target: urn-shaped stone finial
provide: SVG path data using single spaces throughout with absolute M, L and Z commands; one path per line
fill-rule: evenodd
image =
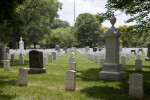
M 110 23 L 112 24 L 112 28 L 115 28 L 114 25 L 116 23 L 116 19 L 114 15 L 114 13 L 110 19 Z

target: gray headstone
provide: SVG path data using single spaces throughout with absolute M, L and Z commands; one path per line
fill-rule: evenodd
M 53 62 L 53 55 L 51 55 L 53 54 L 49 55 L 49 62 Z
M 55 48 L 56 51 L 60 52 L 60 46 L 58 45 L 56 45 Z
M 10 69 L 10 61 L 8 60 L 4 60 L 4 71 L 9 71 Z
M 57 59 L 57 55 L 56 52 L 52 52 L 53 58 L 53 60 L 56 60 Z
M 147 50 L 148 48 L 147 53 L 147 58 L 146 56 L 145 61 L 150 61 L 150 42 L 147 46 Z
M 138 98 L 142 98 L 143 96 L 143 75 L 135 73 L 130 75 L 129 76 L 129 96 L 131 97 Z
M 99 56 L 95 55 L 94 56 L 94 63 L 98 63 L 99 59 Z
M 104 62 L 105 64 L 105 59 L 103 58 L 101 58 L 100 61 L 100 68 L 103 68 Z
M 76 75 L 76 71 L 70 70 L 69 70 L 65 72 L 65 90 L 68 91 L 75 91 L 75 85 Z
M 69 69 L 72 70 L 76 71 L 76 62 L 73 62 L 69 63 Z

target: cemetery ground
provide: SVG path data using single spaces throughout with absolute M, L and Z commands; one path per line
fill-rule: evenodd
M 71 53 L 67 52 L 69 53 L 65 54 L 54 61 L 45 66 L 43 66 L 47 69 L 45 74 L 29 74 L 28 77 L 28 86 L 20 87 L 17 85 L 18 79 L 18 69 L 23 67 L 28 69 L 29 65 L 28 58 L 27 59 L 25 55 L 25 64 L 23 65 L 19 65 L 18 56 L 15 62 L 11 62 L 10 71 L 4 71 L 2 65 L 0 65 L 0 100 L 135 100 L 135 98 L 129 98 L 129 74 L 136 73 L 138 73 L 143 74 L 144 80 L 144 85 L 143 83 L 144 89 L 144 96 L 143 100 L 150 100 L 150 63 L 149 61 L 145 61 L 145 55 L 142 56 L 143 66 L 142 71 L 135 71 L 135 62 L 136 56 L 135 56 L 129 60 L 127 60 L 126 65 L 123 65 L 123 69 L 126 73 L 126 80 L 118 81 L 109 81 L 99 80 L 99 72 L 103 70 L 99 67 L 99 63 L 94 63 L 78 53 L 75 56 L 75 60 L 77 64 L 76 71 L 76 90 L 74 91 L 65 91 L 65 71 L 69 69 L 68 63 L 69 61 L 69 54 Z

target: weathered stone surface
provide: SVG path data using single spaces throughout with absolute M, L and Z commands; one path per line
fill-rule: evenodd
M 15 61 L 15 54 L 11 54 L 11 61 Z
M 63 49 L 65 52 L 66 54 L 67 52 L 67 47 L 64 47 Z
M 27 86 L 28 84 L 28 69 L 26 68 L 20 68 L 19 71 L 19 77 L 18 82 L 18 86 Z
M 145 61 L 150 61 L 150 42 L 147 46 L 147 50 L 148 48 L 147 53 L 147 58 L 146 56 Z
M 43 63 L 44 65 L 48 65 L 48 57 L 44 56 L 43 59 Z
M 125 56 L 121 56 L 121 64 L 127 65 L 126 64 L 126 57 Z
M 72 52 L 70 55 L 70 58 L 73 58 L 74 56 L 74 54 Z
M 94 59 L 93 59 L 95 63 L 96 63 L 100 62 L 97 60 L 99 60 L 99 56 L 95 55 L 94 54 Z
M 8 60 L 4 60 L 4 71 L 9 71 L 10 69 L 10 61 Z
M 75 61 L 74 57 L 70 58 L 69 59 L 69 63 L 71 63 L 75 62 Z
M 73 62 L 69 63 L 69 69 L 72 70 L 76 71 L 76 62 Z
M 60 46 L 58 45 L 56 45 L 55 48 L 56 51 L 60 52 Z
M 53 60 L 56 60 L 57 59 L 57 55 L 56 52 L 52 52 L 53 58 Z
M 65 72 L 65 90 L 68 91 L 75 91 L 75 87 L 76 75 L 76 71 L 70 70 L 69 70 Z
M 135 60 L 135 70 L 138 71 L 142 71 L 142 60 Z
M 53 62 L 53 55 L 51 53 L 49 56 L 49 62 Z
M 103 58 L 101 58 L 100 61 L 100 68 L 103 68 L 104 62 L 105 64 L 105 59 Z
M 142 59 L 141 55 L 138 54 L 137 56 L 137 60 L 141 60 Z
M 21 53 L 19 59 L 19 64 L 24 64 L 24 57 Z
M 139 98 L 143 98 L 143 75 L 135 73 L 130 75 L 129 76 L 129 96 L 132 97 Z

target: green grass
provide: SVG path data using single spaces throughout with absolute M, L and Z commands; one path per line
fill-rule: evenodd
M 76 56 L 75 54 L 75 59 L 77 64 L 76 79 L 76 91 L 71 92 L 69 91 L 65 91 L 65 71 L 69 69 L 68 65 L 69 59 L 69 53 L 64 55 L 46 66 L 44 67 L 47 69 L 47 73 L 45 74 L 28 75 L 28 86 L 22 87 L 17 86 L 18 78 L 18 69 L 24 67 L 28 68 L 29 64 L 28 60 L 25 55 L 25 65 L 19 65 L 18 62 L 18 56 L 16 61 L 15 62 L 11 62 L 11 70 L 9 71 L 4 71 L 2 65 L 0 65 L 0 100 L 135 100 L 135 98 L 129 98 L 129 74 L 136 73 L 138 73 L 143 74 L 144 80 L 144 99 L 142 100 L 150 100 L 150 62 L 146 62 L 145 60 L 145 56 L 142 57 L 143 61 L 143 71 L 134 71 L 135 57 L 130 59 L 131 60 L 127 60 L 127 65 L 123 65 L 123 70 L 126 71 L 127 76 L 126 80 L 118 81 L 109 81 L 99 80 L 99 73 L 102 69 L 99 68 L 99 64 L 98 63 L 94 63 L 83 56 L 81 55 L 77 52 Z

